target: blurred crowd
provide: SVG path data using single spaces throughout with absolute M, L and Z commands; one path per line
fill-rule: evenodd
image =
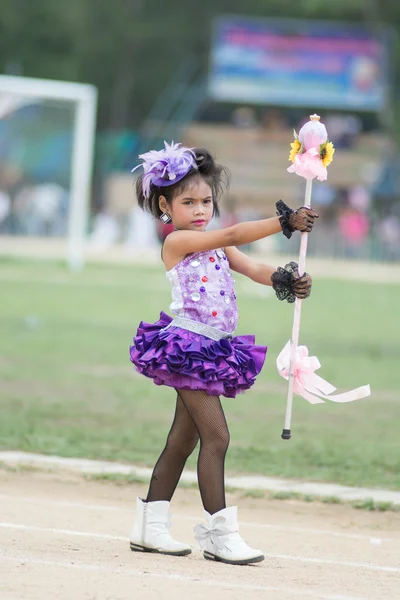
M 340 258 L 395 261 L 400 259 L 400 201 L 394 202 L 389 210 L 385 213 L 377 207 L 378 198 L 373 196 L 365 186 L 357 185 L 350 188 L 332 188 L 328 183 L 323 184 L 316 182 L 314 186 L 313 203 L 321 218 L 310 241 L 309 250 L 311 255 L 328 256 Z
M 69 196 L 68 191 L 57 182 L 36 180 L 32 177 L 24 175 L 19 169 L 8 166 L 0 167 L 0 233 L 10 235 L 53 236 L 62 236 L 66 235 L 68 223 L 68 210 Z
M 371 186 L 363 182 L 348 187 L 316 182 L 313 187 L 313 204 L 322 216 L 310 241 L 309 252 L 313 254 L 338 257 L 393 261 L 400 260 L 400 166 L 398 152 L 393 152 L 388 160 L 382 160 L 383 167 Z M 68 228 L 69 190 L 57 181 L 25 174 L 20 169 L 4 163 L 0 165 L 0 235 L 65 236 Z M 132 209 L 124 223 L 115 215 L 107 213 L 98 197 L 100 193 L 96 189 L 92 203 L 93 213 L 90 229 L 90 242 L 103 249 L 119 241 L 137 247 L 147 243 L 153 245 L 162 242 L 171 227 L 160 222 L 153 225 L 136 210 Z M 245 105 L 230 111 L 231 126 L 242 130 L 249 129 L 256 130 L 259 144 L 269 136 L 283 132 L 286 140 L 288 129 L 295 127 L 298 131 L 303 123 L 304 113 L 288 112 L 273 108 L 261 112 Z M 371 123 L 365 123 L 360 117 L 348 114 L 329 113 L 323 118 L 336 149 L 352 149 L 357 143 L 359 137 L 375 126 Z M 244 206 L 231 194 L 224 200 L 221 218 L 213 223 L 213 227 L 228 226 L 240 221 L 261 218 L 265 216 L 249 205 Z M 291 202 L 300 203 L 304 200 L 299 197 Z M 207 121 L 212 121 L 213 115 L 209 113 Z M 133 191 L 126 203 L 133 200 Z
M 386 158 L 382 155 L 382 168 L 369 185 L 364 182 L 347 187 L 330 185 L 329 181 L 321 183 L 315 180 L 313 187 L 313 205 L 319 212 L 322 218 L 317 227 L 310 245 L 310 253 L 336 257 L 393 260 L 400 260 L 400 154 L 395 144 L 389 144 L 390 151 Z M 242 130 L 250 129 L 258 131 L 259 141 L 271 139 L 271 135 L 282 133 L 286 135 L 289 128 L 300 129 L 305 122 L 304 114 L 300 117 L 298 111 L 273 108 L 262 110 L 246 106 L 235 108 L 231 115 L 231 121 L 234 126 Z M 366 133 L 382 133 L 377 118 L 370 115 L 363 118 L 357 115 L 336 112 L 328 113 L 324 116 L 324 123 L 329 133 L 329 138 L 337 150 L 355 150 L 361 136 Z

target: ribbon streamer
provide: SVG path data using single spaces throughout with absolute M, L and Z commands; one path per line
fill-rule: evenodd
M 293 369 L 293 392 L 301 396 L 312 404 L 318 404 L 323 403 L 327 400 L 339 403 L 346 403 L 367 397 L 371 393 L 369 385 L 362 386 L 344 393 L 331 396 L 332 392 L 337 391 L 335 387 L 314 372 L 322 366 L 316 356 L 309 356 L 309 349 L 305 346 L 297 346 Z M 277 358 L 277 366 L 279 374 L 287 380 L 289 379 L 291 351 L 291 343 L 289 340 Z

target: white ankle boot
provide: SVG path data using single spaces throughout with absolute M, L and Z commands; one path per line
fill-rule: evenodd
M 171 555 L 182 556 L 190 554 L 191 550 L 190 546 L 181 543 L 174 540 L 170 535 L 169 530 L 170 526 L 169 507 L 170 502 L 166 501 L 145 502 L 137 497 L 136 510 L 136 517 L 135 524 L 130 536 L 130 547 L 132 551 L 153 552 Z
M 205 511 L 206 525 L 197 525 L 194 529 L 196 537 L 204 551 L 204 558 L 231 564 L 243 565 L 263 561 L 265 557 L 261 551 L 250 548 L 244 541 L 238 533 L 237 512 L 237 506 L 223 509 L 212 515 Z

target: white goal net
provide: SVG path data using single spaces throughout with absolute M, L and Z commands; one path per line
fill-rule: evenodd
M 0 76 L 0 234 L 12 236 L 35 236 L 43 238 L 65 238 L 68 264 L 73 268 L 81 268 L 84 260 L 84 244 L 87 233 L 90 204 L 97 92 L 91 85 L 9 76 Z

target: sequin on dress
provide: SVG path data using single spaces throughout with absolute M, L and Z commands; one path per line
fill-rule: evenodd
M 238 312 L 233 278 L 227 257 L 222 249 L 190 254 L 165 274 L 172 285 L 172 302 L 169 308 L 175 318 L 182 318 L 217 329 L 225 334 L 218 342 L 205 335 L 172 325 L 172 318 L 161 311 L 159 320 L 153 324 L 141 322 L 130 348 L 130 358 L 138 371 L 148 377 L 152 378 L 155 384 L 168 386 L 179 389 L 202 390 L 212 395 L 221 395 L 227 397 L 234 397 L 252 386 L 263 365 L 267 351 L 267 347 L 255 345 L 255 335 L 233 336 L 238 320 Z

